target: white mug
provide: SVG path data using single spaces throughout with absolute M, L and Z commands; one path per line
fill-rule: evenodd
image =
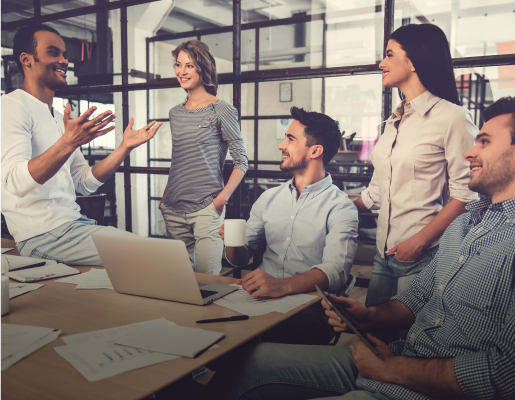
M 9 278 L 6 276 L 2 275 L 1 280 L 1 315 L 3 316 L 9 313 Z
M 245 245 L 245 227 L 246 221 L 243 219 L 226 219 L 224 223 L 224 242 L 225 246 L 234 247 L 241 247 Z

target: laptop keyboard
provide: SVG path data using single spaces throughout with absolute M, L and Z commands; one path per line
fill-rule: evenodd
M 215 294 L 219 292 L 215 291 L 203 290 L 202 289 L 200 290 L 202 298 L 205 298 Z

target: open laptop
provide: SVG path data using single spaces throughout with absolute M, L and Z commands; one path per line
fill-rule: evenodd
M 117 292 L 128 294 L 200 305 L 205 305 L 238 289 L 238 287 L 219 284 L 198 282 L 195 275 L 184 242 L 176 240 L 110 235 L 92 232 L 91 236 L 114 288 Z

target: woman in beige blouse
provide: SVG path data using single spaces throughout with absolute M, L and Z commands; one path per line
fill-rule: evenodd
M 383 86 L 401 89 L 404 99 L 386 122 L 384 133 L 376 145 L 371 156 L 374 172 L 370 185 L 355 202 L 359 212 L 367 212 L 371 209 L 379 209 L 376 243 L 376 254 L 366 302 L 367 306 L 383 303 L 391 297 L 408 289 L 417 273 L 427 266 L 437 251 L 440 236 L 455 218 L 466 211 L 464 205 L 476 199 L 476 195 L 468 189 L 469 165 L 464 158 L 464 153 L 473 146 L 477 129 L 468 110 L 460 106 L 448 43 L 443 31 L 434 24 L 402 26 L 390 36 L 384 60 L 378 65 L 383 72 Z

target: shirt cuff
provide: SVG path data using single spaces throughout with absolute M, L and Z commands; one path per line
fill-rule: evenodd
M 492 385 L 490 372 L 491 370 L 489 360 L 488 353 L 484 352 L 475 352 L 456 356 L 453 361 L 453 368 L 456 379 L 460 387 L 469 399 L 489 399 L 495 397 L 495 391 Z
M 233 163 L 233 168 L 235 169 L 239 169 L 246 173 L 248 169 L 248 166 L 242 163 Z
M 84 183 L 84 187 L 88 190 L 89 193 L 93 193 L 100 187 L 105 183 L 100 182 L 94 175 L 92 171 L 92 167 L 90 167 L 86 179 Z
M 473 192 L 468 189 L 459 190 L 455 189 L 450 189 L 449 194 L 452 199 L 455 199 L 460 201 L 466 204 L 470 203 L 470 202 L 478 200 L 479 198 L 478 194 L 475 192 Z
M 329 282 L 329 286 L 327 290 L 329 292 L 336 295 L 339 295 L 342 288 L 346 285 L 347 281 L 347 275 L 343 269 L 336 268 L 335 263 L 324 263 L 312 267 L 311 269 L 318 269 L 325 273 L 327 277 Z
M 366 188 L 366 189 L 362 191 L 361 196 L 362 201 L 366 208 L 370 210 L 374 205 L 374 201 L 370 198 L 368 188 Z
M 419 311 L 423 308 L 426 303 L 410 293 L 411 289 L 398 295 L 391 297 L 390 301 L 391 300 L 396 300 L 402 303 L 407 306 L 414 315 L 417 315 Z

